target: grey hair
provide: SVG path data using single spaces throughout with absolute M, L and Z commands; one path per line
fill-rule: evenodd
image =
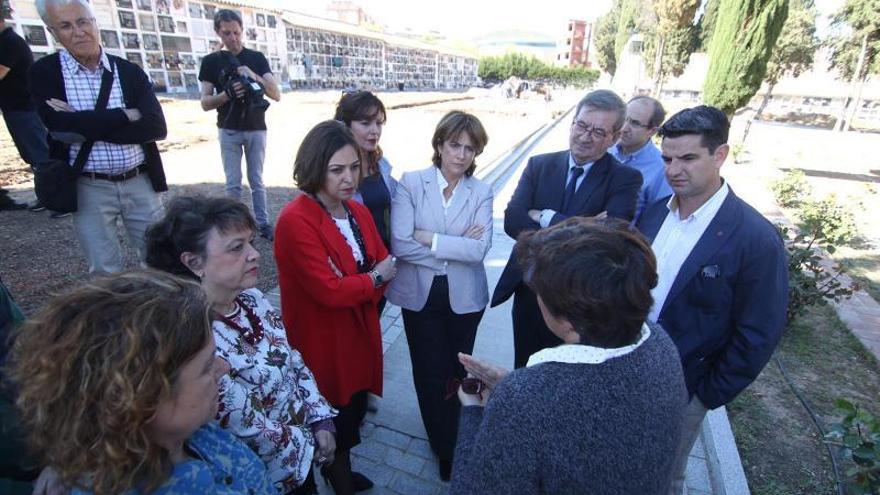
M 596 90 L 589 93 L 581 99 L 577 106 L 574 119 L 576 119 L 583 107 L 589 107 L 590 109 L 604 111 L 613 111 L 618 113 L 618 117 L 614 125 L 613 130 L 615 132 L 619 131 L 624 125 L 626 113 L 626 104 L 615 92 L 608 90 Z
M 78 3 L 84 6 L 92 13 L 91 4 L 86 0 L 36 0 L 35 4 L 39 15 L 43 22 L 48 26 L 50 26 L 47 17 L 47 7 L 51 5 L 56 5 L 60 6 L 69 4 Z

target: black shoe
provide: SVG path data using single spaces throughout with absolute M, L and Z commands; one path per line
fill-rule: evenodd
M 352 471 L 352 485 L 355 492 L 365 491 L 373 488 L 374 484 L 371 480 L 361 473 Z M 330 484 L 332 487 L 332 482 L 330 481 L 329 470 L 324 467 L 321 467 L 320 472 L 325 484 Z
M 70 212 L 54 212 L 54 211 L 50 213 L 49 217 L 52 219 L 59 219 L 68 217 L 72 215 Z
M 33 204 L 29 206 L 28 205 L 28 210 L 32 212 L 41 212 L 46 210 L 46 207 L 38 200 Z
M 27 209 L 28 205 L 24 203 L 21 203 L 11 199 L 8 200 L 0 205 L 0 210 L 20 210 Z
M 274 230 L 271 224 L 265 224 L 260 226 L 259 227 L 259 232 L 261 237 L 270 241 L 274 241 Z
M 446 482 L 450 481 L 451 477 L 452 465 L 452 460 L 439 459 L 439 473 L 441 480 Z

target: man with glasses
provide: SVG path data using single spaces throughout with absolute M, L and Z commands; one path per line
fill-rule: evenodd
M 99 42 L 99 30 L 87 0 L 37 0 L 36 5 L 40 16 L 62 49 L 37 61 L 31 68 L 31 88 L 38 113 L 49 131 L 49 157 L 65 161 L 74 166 L 82 146 L 91 146 L 80 175 L 76 178 L 77 203 L 73 218 L 74 228 L 92 274 L 120 272 L 123 266 L 117 223 L 120 219 L 126 230 L 129 244 L 144 258 L 144 231 L 157 217 L 161 209 L 158 193 L 168 189 L 156 141 L 164 138 L 167 132 L 163 112 L 146 75 L 139 67 L 122 58 L 106 54 Z M 105 108 L 96 108 L 105 78 L 110 83 Z
M 642 182 L 641 174 L 634 169 L 622 165 L 606 151 L 619 139 L 626 113 L 626 104 L 614 93 L 607 90 L 597 90 L 588 94 L 579 102 L 571 125 L 568 150 L 534 156 L 530 159 L 505 212 L 504 223 L 505 233 L 516 240 L 522 231 L 545 228 L 572 216 L 606 216 L 632 221 L 635 211 L 637 195 Z M 526 285 L 513 252 L 493 293 L 492 307 L 499 305 L 514 296 L 512 312 L 516 369 L 525 366 L 530 355 L 542 349 L 563 343 L 545 325 L 535 294 Z
M 623 164 L 638 170 L 642 175 L 643 181 L 638 197 L 634 222 L 637 221 L 645 207 L 658 200 L 672 195 L 672 190 L 665 178 L 663 161 L 659 149 L 652 143 L 652 138 L 657 132 L 665 117 L 665 110 L 659 100 L 646 96 L 636 96 L 627 103 L 626 117 L 619 142 L 608 151 Z

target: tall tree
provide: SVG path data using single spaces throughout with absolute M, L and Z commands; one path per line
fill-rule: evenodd
M 862 87 L 870 74 L 880 74 L 880 21 L 880 0 L 846 0 L 844 4 L 832 19 L 832 27 L 837 34 L 829 38 L 828 44 L 831 50 L 831 65 L 845 78 L 849 80 L 856 94 L 848 97 L 843 112 L 837 123 L 837 130 L 848 130 L 860 104 Z
M 747 122 L 743 137 L 744 142 L 753 122 L 759 120 L 770 99 L 776 85 L 782 77 L 787 76 L 796 77 L 812 68 L 816 51 L 819 47 L 819 41 L 816 35 L 816 20 L 817 14 L 813 0 L 791 0 L 789 14 L 769 59 L 764 80 L 767 88 L 761 103 L 753 118 Z
M 708 51 L 710 41 L 714 32 L 718 13 L 720 0 L 705 0 L 704 10 L 699 22 L 699 43 L 697 49 L 704 52 Z
M 625 47 L 631 35 L 639 30 L 640 26 L 639 22 L 640 14 L 641 0 L 621 0 L 620 5 L 620 12 L 617 25 L 615 37 L 615 56 L 617 61 L 620 61 Z
M 609 12 L 599 18 L 596 24 L 595 44 L 596 50 L 596 57 L 597 63 L 601 69 L 609 74 L 613 77 L 616 71 L 617 65 L 617 59 L 615 49 L 615 43 L 618 25 L 621 9 L 621 4 L 622 0 L 614 0 L 611 8 Z
M 700 5 L 700 0 L 654 0 L 652 6 L 656 20 L 647 31 L 644 56 L 646 66 L 653 79 L 654 94 L 659 97 L 664 82 L 670 75 L 677 76 L 684 71 L 691 53 L 695 50 L 697 40 L 696 36 L 697 32 L 694 23 L 695 14 Z
M 709 55 L 710 61 L 707 78 L 704 84 L 704 102 L 719 108 L 730 116 L 752 98 L 759 88 L 766 74 L 767 62 L 788 15 L 788 0 L 720 0 L 717 24 L 710 45 Z

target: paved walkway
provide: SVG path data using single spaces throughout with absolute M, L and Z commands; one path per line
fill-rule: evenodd
M 379 411 L 368 415 L 362 431 L 363 443 L 353 450 L 353 469 L 364 473 L 375 482 L 376 487 L 368 493 L 382 493 L 412 495 L 434 495 L 447 493 L 449 485 L 439 480 L 437 461 L 430 449 L 422 423 L 413 385 L 410 359 L 399 308 L 389 305 L 382 316 L 384 363 L 384 396 L 377 401 Z M 487 309 L 479 328 L 475 344 L 474 355 L 508 366 L 513 364 L 513 346 L 510 310 L 511 300 L 502 306 Z M 525 162 L 525 158 L 521 167 L 496 196 L 494 205 L 495 221 L 492 247 L 485 260 L 490 289 L 494 287 L 505 265 L 514 242 L 503 232 L 503 212 L 516 185 Z M 709 469 L 702 436 L 692 452 L 688 468 L 688 495 L 708 495 L 712 493 Z M 567 125 L 562 125 L 551 131 L 531 153 L 536 154 L 567 148 Z M 321 494 L 331 494 L 332 490 L 319 479 L 319 489 Z M 278 298 L 277 289 L 269 297 Z

